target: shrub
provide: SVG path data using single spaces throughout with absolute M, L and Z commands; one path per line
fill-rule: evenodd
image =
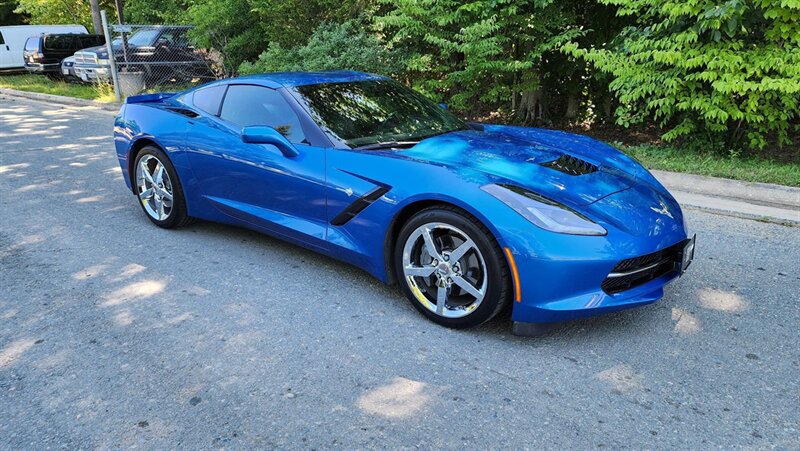
M 397 60 L 376 37 L 368 32 L 361 20 L 351 20 L 341 24 L 333 23 L 324 23 L 315 30 L 305 45 L 287 48 L 273 41 L 254 63 L 247 62 L 240 66 L 240 73 L 245 74 L 251 73 L 285 71 L 311 71 L 343 69 L 363 71 L 384 74 L 394 74 L 399 68 Z
M 627 28 L 607 48 L 580 48 L 574 42 L 563 47 L 568 53 L 585 58 L 597 68 L 613 77 L 610 87 L 618 96 L 617 122 L 624 126 L 652 118 L 667 130 L 663 138 L 669 142 L 683 137 L 694 146 L 726 145 L 728 150 L 746 148 L 762 149 L 771 139 L 780 145 L 789 144 L 800 110 L 800 0 L 599 0 L 604 3 L 617 6 L 619 15 L 634 17 L 635 25 Z

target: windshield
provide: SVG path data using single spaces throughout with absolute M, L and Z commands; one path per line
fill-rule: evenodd
M 298 99 L 307 109 L 315 121 L 324 129 L 352 147 L 357 147 L 391 141 L 416 141 L 449 132 L 470 129 L 465 123 L 446 110 L 414 91 L 391 80 L 371 80 L 367 81 L 319 84 L 300 86 L 295 89 Z
M 128 38 L 128 45 L 139 46 L 149 46 L 154 43 L 159 32 L 158 30 L 154 30 L 141 30 L 135 33 Z

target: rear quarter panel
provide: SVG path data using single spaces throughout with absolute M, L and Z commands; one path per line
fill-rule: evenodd
M 131 171 L 132 159 L 135 158 L 134 152 L 146 142 L 152 142 L 163 150 L 167 155 L 175 168 L 182 183 L 192 182 L 192 175 L 186 159 L 184 144 L 189 118 L 182 115 L 166 109 L 166 104 L 160 102 L 154 103 L 124 104 L 115 120 L 114 133 L 116 153 L 128 188 L 132 189 Z

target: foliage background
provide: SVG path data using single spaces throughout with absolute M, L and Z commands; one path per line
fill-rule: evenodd
M 192 38 L 199 47 L 210 49 L 219 57 L 221 77 L 263 71 L 345 69 L 363 70 L 394 76 L 470 119 L 608 131 L 609 137 L 647 135 L 649 142 L 673 142 L 675 147 L 729 155 L 758 155 L 796 160 L 800 109 L 800 0 L 490 0 L 126 0 L 125 20 L 132 23 L 182 23 L 196 25 Z M 0 23 L 91 23 L 87 0 L 0 0 Z M 101 0 L 101 7 L 113 12 L 113 2 Z

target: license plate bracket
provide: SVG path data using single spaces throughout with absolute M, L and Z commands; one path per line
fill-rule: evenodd
M 680 261 L 675 263 L 681 275 L 684 274 L 692 262 L 694 258 L 696 235 L 693 235 L 691 239 L 687 240 L 680 254 Z

